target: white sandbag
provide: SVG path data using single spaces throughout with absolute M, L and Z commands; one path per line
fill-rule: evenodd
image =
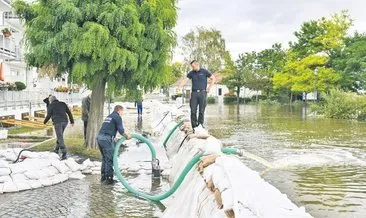
M 28 181 L 14 181 L 15 185 L 16 184 L 18 191 L 30 190 L 31 188 L 30 183 L 29 185 Z
M 27 177 L 23 174 L 11 174 L 12 179 L 14 182 L 17 181 L 26 181 L 27 179 Z
M 0 160 L 0 168 L 9 168 L 9 166 L 8 162 L 4 161 L 5 160 Z
M 59 155 L 53 152 L 39 152 L 39 157 L 42 159 L 59 160 L 60 159 Z
M 207 138 L 205 143 L 204 150 L 205 154 L 209 155 L 210 154 L 222 154 L 221 149 L 221 141 L 211 136 Z
M 93 161 L 94 166 L 97 167 L 101 167 L 102 163 L 98 161 Z
M 94 167 L 94 163 L 92 161 L 91 162 L 89 158 L 87 159 L 82 163 L 83 167 L 84 167 L 86 168 L 81 170 L 85 170 L 85 169 Z
M 221 191 L 221 196 L 223 204 L 223 209 L 226 210 L 233 209 L 234 207 L 234 196 L 233 191 L 230 187 L 229 189 L 227 189 L 222 192 Z
M 35 189 L 43 187 L 40 181 L 38 180 L 31 180 L 30 179 L 29 184 L 33 190 L 34 189 Z
M 50 177 L 50 175 L 48 171 L 49 170 L 43 169 L 39 171 L 39 175 L 40 179 L 44 179 Z
M 57 154 L 53 152 L 52 152 L 46 157 L 49 159 L 59 160 L 60 158 L 61 157 Z
M 16 184 L 12 181 L 8 181 L 10 182 L 5 182 L 3 185 L 3 191 L 4 193 L 13 192 L 18 192 L 18 190 Z
M 80 180 L 85 178 L 85 175 L 84 175 L 79 171 L 75 172 L 74 172 L 70 174 L 69 175 L 69 179 L 79 179 Z
M 50 166 L 45 169 L 43 170 L 46 170 L 48 172 L 49 176 L 56 176 L 54 175 L 59 174 L 59 172 L 54 166 Z
M 69 175 L 67 174 L 58 174 L 59 178 L 60 176 L 61 182 L 64 182 L 68 180 L 69 179 Z
M 27 170 L 25 169 L 24 168 L 22 163 L 17 163 L 15 164 L 11 164 L 10 166 L 11 174 L 21 174 L 25 172 Z
M 5 159 L 8 161 L 15 161 L 17 157 L 14 153 L 13 153 L 8 152 L 4 154 Z
M 0 185 L 0 194 L 4 193 L 3 192 L 3 186 L 4 186 L 1 182 Z
M 62 182 L 62 179 L 60 175 L 62 174 L 59 174 L 51 177 L 50 176 L 50 180 L 51 180 L 53 185 L 54 185 L 58 184 Z
M 69 171 L 71 170 L 65 165 L 65 163 L 58 160 L 54 160 L 53 162 L 52 160 L 52 166 L 53 166 L 62 174 L 64 174 L 68 172 Z
M 100 170 L 98 171 L 92 171 L 92 175 L 101 175 L 101 171 Z
M 93 171 L 100 171 L 101 169 L 101 167 L 94 167 L 90 169 Z
M 82 173 L 85 174 L 92 174 L 93 171 L 90 169 L 85 169 L 87 170 L 83 170 Z
M 52 180 L 48 178 L 42 178 L 39 180 L 43 187 L 44 186 L 51 186 L 52 184 Z
M 204 169 L 202 176 L 206 182 L 212 180 L 212 177 L 215 171 L 215 167 L 216 168 L 218 167 L 214 164 L 212 164 L 210 165 L 205 168 Z
M 23 174 L 29 179 L 32 180 L 36 180 L 40 179 L 40 170 L 30 170 L 32 171 L 28 171 Z
M 0 150 L 0 158 L 3 158 L 6 152 L 6 150 Z
M 11 179 L 10 175 L 3 175 L 5 176 L 0 176 L 0 183 L 4 183 L 10 181 L 12 181 L 12 177 Z
M 73 158 L 69 158 L 65 161 L 64 162 L 71 171 L 76 172 L 76 171 L 80 170 L 81 167 L 80 166 Z
M 16 164 L 24 170 L 27 171 L 31 171 L 43 169 L 48 167 L 51 166 L 51 160 L 47 159 L 44 159 L 37 158 L 33 159 L 27 159 L 22 162 Z
M 0 168 L 0 176 L 5 176 L 10 174 L 11 172 L 12 171 L 8 168 Z
M 83 164 L 79 164 L 80 169 L 78 170 L 82 171 L 88 169 L 88 166 Z
M 21 155 L 28 158 L 33 159 L 38 158 L 40 157 L 39 153 L 35 152 L 27 151 L 23 151 Z

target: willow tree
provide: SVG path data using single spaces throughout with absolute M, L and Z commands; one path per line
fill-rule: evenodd
M 93 93 L 91 102 L 91 111 L 87 134 L 88 144 L 91 148 L 96 146 L 95 138 L 102 122 L 106 85 L 110 89 L 135 89 L 138 85 L 145 90 L 149 90 L 160 84 L 164 77 L 163 72 L 175 41 L 175 35 L 173 31 L 177 19 L 176 0 L 68 0 L 40 0 L 33 3 L 27 3 L 22 0 L 16 0 L 13 4 L 17 15 L 22 19 L 25 27 L 25 40 L 27 47 L 26 59 L 29 65 L 40 68 L 55 67 L 59 75 L 68 72 L 75 81 L 81 81 L 89 86 Z

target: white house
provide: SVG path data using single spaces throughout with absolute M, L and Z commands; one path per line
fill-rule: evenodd
M 0 49 L 0 63 L 2 67 L 0 67 L 1 81 L 13 83 L 19 81 L 24 83 L 27 87 L 27 91 L 43 91 L 49 93 L 57 86 L 67 86 L 67 75 L 64 76 L 58 79 L 52 79 L 47 77 L 39 78 L 36 68 L 28 68 L 24 59 L 24 47 L 21 42 L 22 42 L 24 30 L 19 18 L 15 15 L 11 6 L 11 0 L 0 0 Z M 4 31 L 9 29 L 9 32 Z

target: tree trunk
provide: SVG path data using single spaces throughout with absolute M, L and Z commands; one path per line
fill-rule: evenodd
M 90 107 L 90 111 L 87 129 L 87 142 L 86 142 L 89 148 L 97 148 L 97 143 L 96 138 L 98 134 L 103 121 L 104 116 L 104 112 L 105 92 L 106 82 L 104 79 L 96 77 L 93 82 L 92 89 L 91 103 Z
M 237 87 L 237 91 L 236 89 L 237 95 L 237 103 L 239 106 L 240 100 L 240 87 Z
M 290 95 L 290 105 L 292 105 L 293 97 L 293 92 L 291 90 Z

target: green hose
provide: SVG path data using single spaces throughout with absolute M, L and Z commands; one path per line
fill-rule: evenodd
M 183 126 L 184 121 L 180 121 L 180 122 L 176 124 L 172 130 L 171 130 L 166 138 L 163 143 L 164 148 L 166 148 L 166 145 L 171 136 L 177 128 L 181 126 L 182 124 Z
M 166 192 L 162 194 L 156 195 L 151 195 L 137 190 L 130 186 L 124 178 L 119 169 L 118 162 L 118 157 L 120 146 L 126 138 L 122 137 L 116 144 L 113 158 L 114 170 L 115 174 L 124 187 L 130 192 L 139 197 L 150 200 L 155 201 L 160 201 L 167 198 L 173 194 L 178 188 L 181 184 L 188 173 L 191 170 L 204 154 L 203 152 L 196 155 L 191 159 L 181 173 L 176 181 L 170 189 Z M 148 145 L 152 156 L 152 160 L 156 160 L 156 154 L 155 150 L 150 141 L 146 138 L 140 135 L 136 134 L 132 134 L 132 138 L 135 138 L 139 140 Z M 221 148 L 222 152 L 228 154 L 239 154 L 238 150 L 230 148 Z

